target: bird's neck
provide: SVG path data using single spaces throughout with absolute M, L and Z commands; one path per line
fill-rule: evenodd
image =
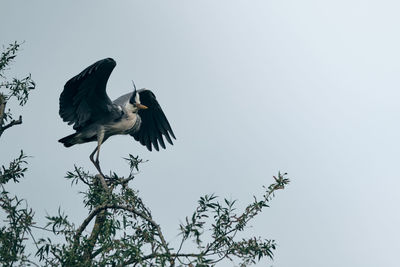
M 129 115 L 130 112 L 131 113 L 136 113 L 137 109 L 137 108 L 132 105 L 132 104 L 128 102 L 127 104 L 126 102 L 125 109 Z

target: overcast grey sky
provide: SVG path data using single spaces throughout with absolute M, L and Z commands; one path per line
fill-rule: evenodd
M 7 131 L 0 140 L 0 164 L 7 163 L 22 148 L 30 156 L 28 176 L 12 190 L 27 199 L 39 218 L 56 212 L 60 205 L 77 224 L 87 215 L 81 204 L 80 187 L 72 187 L 62 176 L 76 164 L 95 172 L 88 158 L 95 143 L 65 148 L 56 140 L 74 131 L 58 117 L 58 98 L 66 81 L 97 60 L 112 56 L 118 63 L 108 83 L 108 94 L 113 99 L 131 90 L 131 79 L 139 86 L 149 88 L 155 92 L 177 136 L 176 144 L 161 152 L 149 152 L 132 138 L 125 136 L 112 137 L 102 146 L 101 163 L 105 171 L 112 170 L 122 174 L 129 170 L 122 159 L 130 153 L 149 160 L 133 184 L 151 209 L 169 241 L 175 242 L 179 221 L 192 212 L 200 195 L 211 193 L 239 200 L 242 206 L 251 201 L 253 194 L 262 194 L 261 185 L 268 185 L 279 170 L 288 172 L 292 182 L 287 189 L 279 193 L 271 208 L 260 214 L 249 233 L 277 240 L 278 245 L 274 262 L 264 261 L 257 266 L 273 265 L 277 267 L 304 266 L 310 267 L 399 266 L 400 235 L 399 192 L 400 111 L 399 100 L 400 43 L 399 32 L 399 1 L 316 1 L 92 1 L 0 1 L 0 43 L 6 45 L 16 40 L 25 42 L 9 76 L 30 73 L 38 85 L 22 112 L 24 123 Z

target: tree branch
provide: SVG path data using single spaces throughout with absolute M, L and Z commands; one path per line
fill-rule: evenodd
M 120 205 L 110 205 L 106 208 L 116 209 L 120 209 L 124 210 L 129 211 L 142 218 L 147 221 L 155 227 L 158 233 L 158 235 L 160 238 L 162 245 L 169 256 L 171 256 L 169 249 L 161 230 L 160 226 L 153 220 L 149 217 L 147 216 L 143 213 L 138 211 L 131 207 Z
M 105 191 L 105 192 L 110 193 L 110 190 L 108 186 L 102 173 L 99 171 L 100 173 L 95 176 L 100 182 L 102 186 Z
M 172 257 L 175 259 L 182 257 L 189 258 L 195 258 L 213 255 L 218 254 L 218 252 L 211 252 L 206 254 L 202 253 L 169 253 L 171 254 L 163 253 L 152 253 L 148 255 L 140 257 L 140 260 L 146 260 L 161 257 Z M 131 258 L 124 263 L 124 266 L 127 265 L 135 263 L 137 263 L 137 259 L 133 258 Z
M 98 238 L 100 232 L 104 223 L 105 219 L 106 219 L 105 210 L 102 210 L 96 217 L 95 224 L 94 224 L 92 232 L 89 239 L 88 238 L 89 243 L 87 248 L 85 250 L 84 258 L 88 263 L 92 258 L 92 253 Z
M 7 103 L 4 96 L 0 92 L 0 136 L 2 135 L 5 130 L 13 126 L 17 125 L 22 124 L 22 115 L 21 117 L 20 115 L 18 120 L 13 120 L 9 123 L 7 125 L 3 126 L 5 114 L 5 108 Z
M 4 95 L 0 93 L 0 131 L 2 128 L 3 122 L 5 114 L 5 110 L 6 104 L 7 103 L 5 99 L 5 96 Z
M 173 266 L 173 259 L 167 244 L 163 235 L 160 227 L 153 219 L 141 212 L 136 210 L 132 207 L 116 204 L 104 204 L 95 208 L 84 221 L 77 231 L 74 238 L 75 246 L 77 246 L 79 242 L 79 238 L 84 230 L 94 217 L 97 215 L 95 225 L 92 232 L 90 239 L 89 239 L 93 244 L 92 249 L 93 249 L 95 242 L 94 243 L 92 241 L 98 237 L 94 233 L 98 234 L 101 229 L 100 224 L 104 222 L 104 219 L 102 215 L 108 209 L 123 210 L 131 212 L 137 216 L 140 217 L 148 222 L 154 227 L 156 228 L 159 237 L 162 245 L 165 251 L 165 255 L 167 255 L 171 261 L 171 265 Z
M 0 131 L 1 131 L 0 134 L 1 136 L 1 133 L 5 131 L 7 129 L 15 125 L 23 124 L 22 123 L 22 115 L 21 117 L 20 115 L 18 120 L 13 120 L 8 124 L 2 127 Z
M 84 221 L 77 231 L 74 238 L 76 243 L 77 242 L 82 233 L 87 226 L 96 215 L 103 211 L 107 209 L 118 209 L 127 211 L 131 212 L 137 216 L 149 222 L 152 226 L 156 228 L 159 237 L 163 246 L 166 251 L 169 251 L 168 246 L 162 233 L 159 225 L 153 220 L 142 212 L 138 211 L 132 207 L 116 204 L 104 204 L 95 208 Z
M 78 248 L 77 247 L 79 243 L 79 238 L 84 230 L 93 218 L 97 215 L 91 234 L 88 240 L 88 246 L 85 250 L 84 257 L 85 261 L 90 265 L 90 262 L 92 258 L 92 253 L 97 241 L 100 232 L 102 228 L 106 218 L 105 211 L 107 209 L 101 209 L 100 210 L 98 206 L 84 221 L 77 231 L 74 238 L 74 248 Z M 94 177 L 99 181 L 103 188 L 105 192 L 110 193 L 110 190 L 106 183 L 103 174 L 98 174 Z M 97 181 L 96 185 L 100 184 Z

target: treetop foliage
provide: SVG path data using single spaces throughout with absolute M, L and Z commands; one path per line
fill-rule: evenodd
M 16 56 L 17 51 L 20 49 L 21 44 L 14 42 L 7 47 L 1 54 L 0 61 L 0 137 L 5 130 L 11 127 L 22 123 L 22 118 L 20 115 L 18 119 L 14 119 L 12 115 L 11 110 L 6 108 L 7 102 L 14 98 L 18 102 L 20 106 L 24 106 L 27 102 L 30 91 L 34 89 L 36 85 L 29 73 L 25 78 L 19 79 L 14 77 L 10 82 L 5 75 L 6 69 L 7 71 L 9 65 L 11 65 Z
M 34 212 L 28 206 L 26 201 L 10 194 L 6 189 L 7 183 L 11 182 L 18 183 L 25 175 L 27 168 L 27 157 L 21 149 L 19 156 L 0 168 L 0 214 L 5 214 L 0 221 L 0 263 L 4 266 L 158 266 L 216 266 L 219 262 L 229 260 L 240 266 L 248 266 L 264 258 L 273 259 L 273 253 L 276 248 L 276 241 L 256 236 L 244 238 L 251 221 L 269 206 L 270 201 L 278 190 L 284 189 L 289 182 L 286 173 L 278 173 L 271 185 L 263 188 L 263 195 L 256 197 L 242 210 L 238 209 L 236 201 L 218 197 L 214 194 L 201 196 L 192 214 L 179 224 L 178 230 L 179 242 L 175 244 L 167 242 L 161 227 L 155 220 L 150 209 L 141 198 L 138 191 L 133 189 L 131 185 L 136 177 L 141 165 L 144 161 L 137 156 L 129 155 L 126 160 L 130 170 L 125 177 L 111 171 L 108 176 L 101 173 L 91 174 L 82 167 L 74 166 L 73 170 L 67 172 L 65 177 L 73 186 L 81 182 L 86 188 L 81 194 L 83 198 L 83 205 L 89 214 L 78 223 L 76 218 L 71 218 L 59 208 L 57 215 L 46 215 L 47 224 L 39 227 L 34 219 Z M 14 97 L 22 107 L 26 102 L 30 91 L 36 87 L 30 75 L 21 80 L 15 79 L 8 82 L 4 72 L 15 58 L 20 45 L 15 42 L 2 52 L 0 62 L 0 136 L 7 129 L 22 122 L 21 116 L 18 121 L 13 118 L 10 110 L 6 111 L 7 102 Z M 26 254 L 26 247 L 32 243 L 36 248 L 36 255 Z M 40 238 L 35 237 L 32 228 L 42 233 Z

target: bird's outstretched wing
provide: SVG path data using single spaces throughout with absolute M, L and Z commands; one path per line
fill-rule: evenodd
M 85 69 L 79 74 L 72 78 L 65 84 L 63 92 L 61 93 L 59 101 L 60 105 L 59 113 L 62 119 L 70 124 L 74 124 L 73 129 L 78 130 L 91 122 L 103 117 L 108 116 L 113 112 L 115 108 L 106 93 L 106 85 L 110 75 L 117 63 L 111 58 L 106 58 L 95 63 Z
M 141 103 L 149 108 L 139 110 L 139 115 L 141 119 L 141 123 L 140 128 L 137 132 L 131 134 L 134 138 L 142 144 L 146 146 L 148 150 L 152 151 L 152 145 L 158 152 L 160 146 L 165 149 L 165 144 L 163 139 L 163 135 L 169 143 L 173 144 L 172 140 L 170 136 L 176 139 L 174 134 L 167 119 L 158 102 L 154 94 L 150 90 L 142 89 L 138 91 Z

